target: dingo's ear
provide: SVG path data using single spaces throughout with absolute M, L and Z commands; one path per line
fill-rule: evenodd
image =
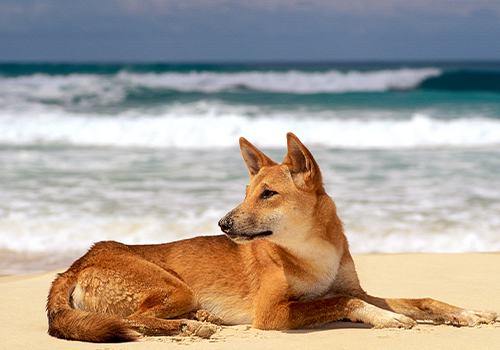
M 273 161 L 268 157 L 260 151 L 253 145 L 244 138 L 242 136 L 239 140 L 241 152 L 245 162 L 249 170 L 251 179 L 256 175 L 257 175 L 262 167 L 267 166 L 277 165 L 277 163 Z
M 310 191 L 318 189 L 322 184 L 322 178 L 319 167 L 311 153 L 300 141 L 293 133 L 287 133 L 287 144 L 288 152 L 282 164 L 288 164 L 293 180 L 297 186 L 305 190 Z

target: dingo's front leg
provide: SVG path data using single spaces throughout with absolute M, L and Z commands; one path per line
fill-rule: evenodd
M 484 324 L 496 322 L 498 315 L 494 312 L 469 310 L 458 307 L 439 301 L 430 298 L 410 299 L 386 299 L 368 296 L 365 295 L 360 297 L 373 305 L 381 308 L 405 315 L 415 320 L 432 321 L 436 324 L 440 324 L 445 323 L 458 326 L 475 326 L 479 324 Z
M 416 324 L 414 320 L 405 316 L 388 311 L 369 304 L 359 299 L 348 296 L 338 296 L 330 298 L 308 301 L 300 301 L 284 302 L 274 306 L 273 308 L 258 312 L 254 323 L 254 327 L 262 329 L 293 329 L 311 327 L 345 319 L 353 321 L 366 323 L 378 328 L 411 328 Z
M 382 309 L 364 302 L 362 306 L 352 311 L 348 318 L 352 321 L 357 322 L 361 322 L 369 324 L 377 328 L 401 328 L 408 329 L 416 325 L 416 322 L 407 316 Z

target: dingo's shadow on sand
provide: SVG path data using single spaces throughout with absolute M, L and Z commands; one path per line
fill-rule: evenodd
M 339 322 L 335 322 L 316 327 L 303 329 L 285 330 L 281 332 L 288 334 L 304 334 L 320 332 L 328 331 L 333 330 L 356 329 L 364 329 L 368 330 L 373 328 L 371 325 L 358 322 L 342 321 L 337 321 Z
M 336 322 L 329 323 L 321 326 L 309 328 L 302 329 L 286 330 L 281 331 L 287 334 L 303 334 L 335 330 L 361 329 L 367 329 L 365 330 L 373 329 L 398 330 L 405 330 L 401 328 L 375 328 L 371 325 L 359 322 L 343 321 L 338 321 Z M 416 322 L 417 327 L 420 326 L 431 326 L 436 325 L 431 321 L 420 321 L 420 320 Z

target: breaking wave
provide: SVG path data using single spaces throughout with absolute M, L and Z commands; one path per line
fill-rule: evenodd
M 240 114 L 237 108 L 222 112 L 204 109 L 202 114 L 195 114 L 194 110 L 180 107 L 162 115 L 137 117 L 137 115 L 101 116 L 75 114 L 70 116 L 62 112 L 39 113 L 35 116 L 12 115 L 0 117 L 0 144 L 13 145 L 53 145 L 164 148 L 197 149 L 237 147 L 238 138 L 243 135 L 262 147 L 282 147 L 282 139 L 276 135 L 283 135 L 290 131 L 295 132 L 306 144 L 330 148 L 343 148 L 364 149 L 379 148 L 452 147 L 457 146 L 464 147 L 500 145 L 500 120 L 480 117 L 443 120 L 433 118 L 423 113 L 415 113 L 407 119 L 345 118 L 324 118 L 321 114 L 315 117 L 301 118 L 301 115 L 289 115 L 283 112 L 265 116 L 251 117 Z

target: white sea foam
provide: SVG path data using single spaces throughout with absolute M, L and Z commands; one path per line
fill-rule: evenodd
M 106 217 L 89 216 L 81 213 L 79 218 L 51 217 L 28 218 L 20 216 L 0 219 L 0 251 L 4 250 L 27 253 L 62 252 L 67 250 L 74 251 L 86 250 L 90 245 L 97 241 L 114 239 L 129 244 L 140 244 L 161 243 L 199 235 L 216 234 L 221 233 L 216 224 L 223 214 L 206 214 L 198 217 L 180 218 L 174 221 L 163 220 L 158 218 L 145 216 L 140 218 Z
M 299 113 L 287 113 L 283 112 L 255 117 L 251 117 L 240 114 L 237 109 L 225 111 L 209 107 L 196 112 L 194 108 L 188 110 L 184 107 L 179 107 L 159 115 L 139 116 L 135 113 L 125 113 L 119 116 L 101 116 L 76 114 L 70 115 L 63 111 L 41 111 L 35 115 L 19 113 L 4 115 L 0 118 L 0 143 L 14 145 L 59 144 L 81 146 L 96 146 L 197 149 L 235 147 L 240 136 L 244 136 L 252 140 L 261 147 L 282 147 L 282 139 L 275 137 L 290 131 L 297 133 L 303 141 L 311 145 L 333 148 L 348 148 L 361 149 L 380 148 L 451 147 L 490 146 L 500 144 L 500 120 L 478 117 L 443 120 L 435 119 L 425 113 L 414 113 L 409 119 L 345 118 L 336 118 L 334 113 L 330 118 L 324 118 L 322 114 L 305 118 Z
M 237 147 L 202 151 L 166 149 L 79 148 L 81 147 L 0 147 L 0 273 L 17 273 L 59 269 L 67 266 L 96 241 L 112 239 L 128 243 L 159 243 L 200 235 L 221 234 L 216 222 L 243 200 L 248 173 Z M 500 191 L 497 180 L 499 153 L 492 148 L 470 150 L 446 148 L 442 149 L 393 151 L 356 151 L 330 150 L 322 148 L 312 150 L 322 170 L 327 191 L 337 203 L 339 215 L 344 220 L 352 253 L 441 252 L 500 251 Z M 266 151 L 275 161 L 283 160 L 285 143 L 284 134 L 258 134 L 256 129 L 248 138 L 280 148 Z M 314 140 L 307 134 L 305 143 L 314 147 Z M 296 133 L 304 140 L 300 130 Z

